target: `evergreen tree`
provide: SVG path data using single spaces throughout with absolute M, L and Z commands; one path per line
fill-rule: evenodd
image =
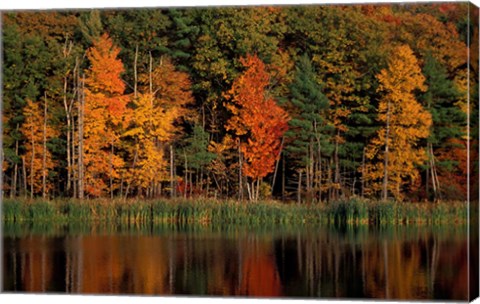
M 442 174 L 445 175 L 446 171 L 452 171 L 459 162 L 454 159 L 449 159 L 439 160 L 438 155 L 444 153 L 448 150 L 454 148 L 458 148 L 462 146 L 459 142 L 465 134 L 466 120 L 466 115 L 456 103 L 461 95 L 453 82 L 448 77 L 446 69 L 430 53 L 425 59 L 425 64 L 423 68 L 423 73 L 425 76 L 428 89 L 421 97 L 424 106 L 432 114 L 432 124 L 430 134 L 427 140 L 427 152 L 429 159 L 425 168 L 426 188 L 427 195 L 429 196 L 430 184 L 434 200 L 442 198 L 442 187 L 447 186 L 441 184 Z
M 311 199 L 312 195 L 316 195 L 320 200 L 322 191 L 322 187 L 329 187 L 323 185 L 322 159 L 322 154 L 328 155 L 332 152 L 331 137 L 331 129 L 326 120 L 326 114 L 330 103 L 322 91 L 322 86 L 317 83 L 316 79 L 316 75 L 310 60 L 307 55 L 302 56 L 297 64 L 295 77 L 293 82 L 290 86 L 291 97 L 290 101 L 293 107 L 293 112 L 295 113 L 289 123 L 290 129 L 286 134 L 287 138 L 292 141 L 288 146 L 289 156 L 297 161 L 299 168 L 297 172 L 300 175 L 305 173 L 306 183 L 307 199 Z M 302 181 L 299 175 L 299 183 Z M 300 185 L 298 189 L 302 189 Z

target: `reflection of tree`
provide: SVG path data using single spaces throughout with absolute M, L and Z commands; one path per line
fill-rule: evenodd
M 256 239 L 252 239 L 243 243 L 245 250 L 243 257 L 242 270 L 242 278 L 238 294 L 259 297 L 277 297 L 282 296 L 280 279 L 276 267 L 273 252 L 272 243 L 267 241 L 267 242 Z
M 275 243 L 276 260 L 285 294 L 319 297 L 346 298 L 351 297 L 358 298 L 423 299 L 442 298 L 465 299 L 467 274 L 466 243 L 458 240 L 458 235 L 443 235 L 436 233 L 414 231 L 410 234 L 392 231 L 381 233 L 376 232 L 336 233 L 329 231 L 320 231 L 313 235 L 305 234 L 282 238 Z M 445 290 L 443 295 L 439 290 Z
M 400 229 L 381 231 L 354 230 L 336 231 L 325 229 L 278 235 L 234 232 L 229 234 L 209 232 L 170 232 L 154 236 L 133 234 L 117 235 L 84 235 L 55 238 L 35 235 L 14 239 L 5 239 L 4 268 L 5 290 L 34 292 L 61 291 L 76 293 L 168 294 L 269 296 L 297 296 L 348 298 L 430 299 L 435 298 L 465 300 L 468 292 L 468 270 L 466 234 L 453 231 L 434 232 L 423 229 Z
M 48 286 L 52 278 L 52 270 L 47 263 L 51 261 L 52 257 L 52 253 L 44 249 L 48 246 L 48 240 L 43 237 L 37 238 L 29 237 L 22 240 L 20 245 L 22 249 L 21 258 L 21 276 L 23 283 L 25 289 L 32 292 L 44 292 L 49 291 Z

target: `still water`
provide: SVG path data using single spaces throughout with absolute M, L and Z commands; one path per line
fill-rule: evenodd
M 3 252 L 4 292 L 29 292 L 101 294 L 197 295 L 271 297 L 410 299 L 433 299 L 466 300 L 468 289 L 467 235 L 465 227 L 429 228 L 425 227 L 355 228 L 302 227 L 295 229 L 267 228 L 260 230 L 246 227 L 226 228 L 198 227 L 115 227 L 109 226 L 39 227 L 8 225 L 4 227 Z

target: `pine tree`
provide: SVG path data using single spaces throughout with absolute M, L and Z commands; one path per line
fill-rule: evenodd
M 322 86 L 317 83 L 316 79 L 316 75 L 310 60 L 307 55 L 303 55 L 297 64 L 295 77 L 293 83 L 290 85 L 291 97 L 290 101 L 294 108 L 292 118 L 289 122 L 289 129 L 286 134 L 287 138 L 291 140 L 287 148 L 291 158 L 296 159 L 299 167 L 298 172 L 299 175 L 305 172 L 307 201 L 316 196 L 321 200 L 322 188 L 329 186 L 323 184 L 322 178 L 324 174 L 322 170 L 322 155 L 326 154 L 329 155 L 332 151 L 332 146 L 330 142 L 332 129 L 326 120 L 327 113 L 330 103 L 322 91 Z
M 432 124 L 430 134 L 427 140 L 426 148 L 428 156 L 428 163 L 425 169 L 427 196 L 431 185 L 433 193 L 433 200 L 442 199 L 443 193 L 442 188 L 447 182 L 452 188 L 451 179 L 445 180 L 444 175 L 448 174 L 448 171 L 453 171 L 458 163 L 455 157 L 442 160 L 438 158 L 438 154 L 444 154 L 448 150 L 456 148 L 460 148 L 464 145 L 458 143 L 462 141 L 466 124 L 466 115 L 456 103 L 461 94 L 453 82 L 449 80 L 445 69 L 432 55 L 428 55 L 425 60 L 425 64 L 423 68 L 423 72 L 426 78 L 426 82 L 428 89 L 421 97 L 424 107 L 432 114 Z M 445 183 L 441 184 L 442 178 Z

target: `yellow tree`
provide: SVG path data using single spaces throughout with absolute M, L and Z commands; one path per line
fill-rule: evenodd
M 29 184 L 31 197 L 36 194 L 41 192 L 43 197 L 46 197 L 48 191 L 52 188 L 52 184 L 47 182 L 49 171 L 54 168 L 54 164 L 51 153 L 47 147 L 47 142 L 53 137 L 58 135 L 58 132 L 48 124 L 49 117 L 47 109 L 47 99 L 44 100 L 43 108 L 37 103 L 27 99 L 27 104 L 22 111 L 25 118 L 25 122 L 22 126 L 22 132 L 26 140 L 25 148 L 26 152 L 23 158 L 24 167 L 27 174 L 25 177 L 25 187 Z
M 93 46 L 87 51 L 87 56 L 91 64 L 90 69 L 86 71 L 85 90 L 84 128 L 83 132 L 84 136 L 83 148 L 84 150 L 83 161 L 85 168 L 85 189 L 88 194 L 94 196 L 101 196 L 108 190 L 112 196 L 115 188 L 114 180 L 119 178 L 119 169 L 124 166 L 124 160 L 114 151 L 127 122 L 127 108 L 128 96 L 124 96 L 125 85 L 120 77 L 124 70 L 123 64 L 117 57 L 120 51 L 106 33 L 94 42 Z
M 371 185 L 370 191 L 382 192 L 382 198 L 386 200 L 389 192 L 397 199 L 402 199 L 401 190 L 406 186 L 412 186 L 419 175 L 416 166 L 422 164 L 427 158 L 425 151 L 417 146 L 420 139 L 427 138 L 432 121 L 431 115 L 417 101 L 414 94 L 415 90 L 425 91 L 424 78 L 417 60 L 409 46 L 402 45 L 393 49 L 392 55 L 388 61 L 388 67 L 382 70 L 377 76 L 380 85 L 378 89 L 384 95 L 379 104 L 378 120 L 383 127 L 378 130 L 376 135 L 367 147 L 366 156 L 369 161 L 366 167 L 366 179 Z
M 146 190 L 148 195 L 152 196 L 160 182 L 167 179 L 167 161 L 164 156 L 166 147 L 174 137 L 179 128 L 174 124 L 180 117 L 184 117 L 188 112 L 185 106 L 193 101 L 191 90 L 191 83 L 187 73 L 178 71 L 170 60 L 166 58 L 162 58 L 159 65 L 150 73 L 140 77 L 140 81 L 145 85 L 143 90 L 150 92 L 141 94 L 133 102 L 134 110 L 129 128 L 123 135 L 124 138 L 131 138 L 133 145 L 129 147 L 132 163 L 126 171 L 125 178 L 127 184 L 126 197 L 131 187 L 136 187 L 138 191 Z

